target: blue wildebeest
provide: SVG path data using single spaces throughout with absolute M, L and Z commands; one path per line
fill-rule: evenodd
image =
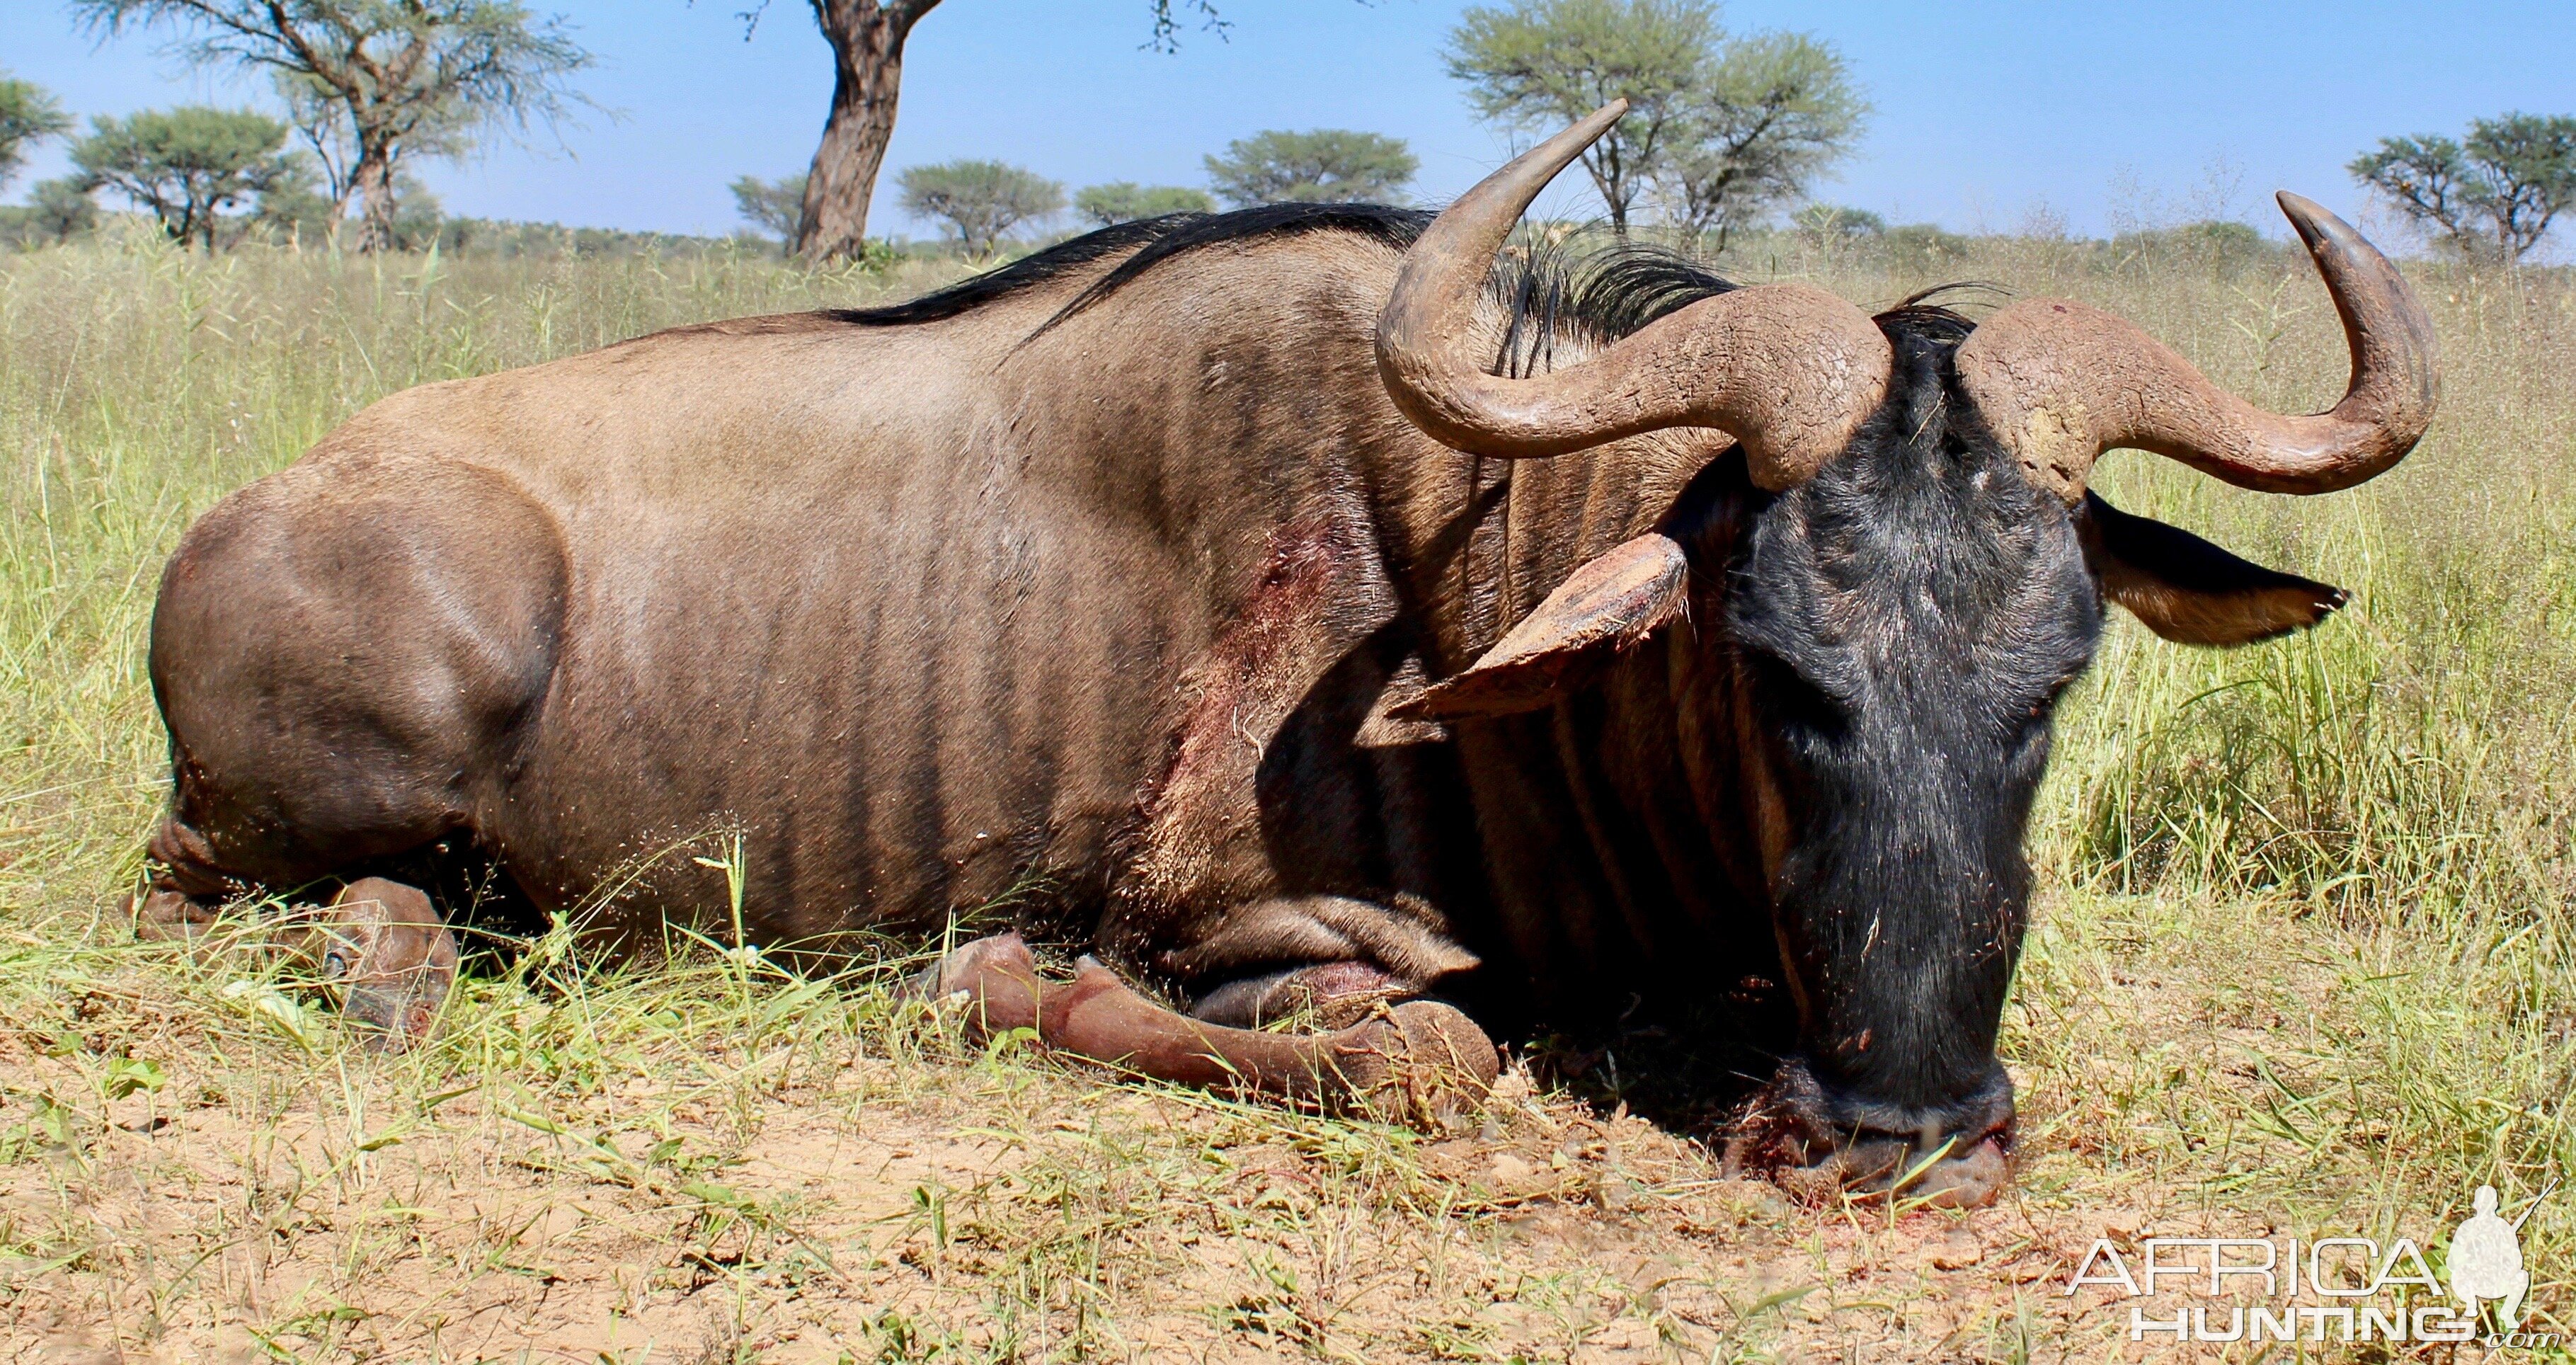
M 165 571 L 150 656 L 177 777 L 140 919 L 175 933 L 243 891 L 339 887 L 327 939 L 350 1012 L 405 1039 L 427 1028 L 457 955 L 422 886 L 472 856 L 538 909 L 593 906 L 592 931 L 631 946 L 724 903 L 719 873 L 650 852 L 718 825 L 740 832 L 746 930 L 763 943 L 815 945 L 852 930 L 931 930 L 991 901 L 1100 957 L 1067 984 L 1040 977 L 1016 934 L 968 943 L 929 975 L 1059 1048 L 1161 1075 L 1334 1100 L 1431 1063 L 1490 1078 L 1492 1028 L 1566 1027 L 1645 1009 L 1709 1051 L 1749 1046 L 1766 1075 L 1738 1149 L 1812 1182 L 1867 1184 L 1919 1166 L 1925 1188 L 1971 1202 L 2005 1181 L 2014 1104 L 1993 1046 L 2031 890 L 2022 844 L 2059 694 L 2089 663 L 2108 601 L 2188 644 L 2239 644 L 2315 624 L 2343 595 L 2114 509 L 2084 486 L 2100 451 L 2142 448 L 2256 490 L 2317 494 L 2371 478 L 2413 447 L 2435 404 L 2430 327 L 2391 265 L 2332 215 L 2282 196 L 2347 324 L 2353 380 L 2331 412 L 2283 418 L 2234 399 L 2136 327 L 2068 301 L 2021 300 L 1980 324 L 1919 301 L 1875 317 L 1804 284 L 1735 288 L 1677 259 L 1632 250 L 1580 269 L 1495 261 L 1529 199 L 1620 113 L 1613 106 L 1516 160 L 1441 214 L 1299 204 L 1114 226 L 905 305 L 689 326 L 533 368 L 414 389 L 382 401 L 194 524 Z M 1288 1010 L 1313 1010 L 1334 1033 L 1255 1030 Z

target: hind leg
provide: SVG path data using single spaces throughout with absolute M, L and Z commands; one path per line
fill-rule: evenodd
M 126 900 L 136 938 L 148 942 L 168 941 L 196 943 L 215 922 L 215 905 L 177 891 L 155 887 L 139 897 L 129 895 Z
M 232 495 L 192 526 L 166 568 L 155 608 L 149 661 L 156 696 L 171 735 L 176 779 L 172 817 L 152 850 L 168 888 L 202 898 L 260 887 L 283 892 L 394 860 L 456 831 L 475 829 L 507 802 L 509 765 L 551 682 L 567 576 L 559 540 L 548 516 L 501 474 L 439 459 L 340 452 L 317 455 Z
M 554 523 L 504 475 L 431 457 L 325 452 L 234 494 L 190 528 L 164 574 L 154 614 L 150 664 L 155 693 L 173 742 L 173 809 L 152 841 L 153 888 L 137 908 L 139 934 L 188 936 L 214 905 L 260 889 L 290 895 L 307 886 L 357 879 L 303 931 L 317 961 L 338 966 L 350 1014 L 400 1043 L 417 1037 L 435 1015 L 455 972 L 456 945 L 421 890 L 368 876 L 457 834 L 473 836 L 509 805 L 512 761 L 551 684 L 567 576 Z
M 1206 1022 L 1237 1028 L 1265 1028 L 1282 1021 L 1308 1017 L 1325 1029 L 1340 1029 L 1367 1017 L 1379 1007 L 1419 997 L 1421 993 L 1373 964 L 1353 961 L 1335 961 L 1295 967 L 1237 979 L 1204 994 L 1193 1003 L 1190 1016 Z
M 350 883 L 329 906 L 302 918 L 291 944 L 341 990 L 343 1017 L 373 1031 L 385 1050 L 402 1051 L 426 1037 L 453 985 L 459 957 L 457 942 L 423 891 L 381 878 L 369 877 Z

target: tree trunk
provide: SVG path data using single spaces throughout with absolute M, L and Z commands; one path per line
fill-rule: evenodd
M 872 193 L 895 122 L 904 43 L 913 24 L 939 0 L 811 0 L 819 26 L 836 53 L 836 78 L 829 118 L 810 169 L 795 241 L 796 253 L 809 262 L 823 263 L 861 255 Z
M 1626 174 L 1622 147 L 1615 133 L 1584 155 L 1583 161 L 1605 203 L 1614 234 L 1624 239 L 1627 235 L 1629 203 L 1634 193 Z
M 362 252 L 394 251 L 398 244 L 395 226 L 396 212 L 390 156 L 385 148 L 362 149 L 350 175 L 351 183 L 360 199 L 362 219 L 358 245 Z

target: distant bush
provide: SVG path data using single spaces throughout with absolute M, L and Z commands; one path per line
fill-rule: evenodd
M 1887 228 L 1882 216 L 1869 210 L 1818 203 L 1806 206 L 1793 215 L 1792 224 L 1797 230 L 1816 238 L 1845 240 L 1883 235 Z
M 442 253 L 501 259 L 532 257 L 625 258 L 726 250 L 732 247 L 731 239 L 586 227 L 568 227 L 560 224 L 462 217 L 442 218 L 434 239 Z
M 1027 170 L 995 161 L 966 159 L 909 168 L 898 177 L 906 210 L 917 217 L 941 219 L 969 258 L 990 257 L 1003 237 L 1015 227 L 1048 218 L 1065 207 L 1063 186 Z
M 251 235 L 278 242 L 327 242 L 339 222 L 339 206 L 321 189 L 321 177 L 311 157 L 299 153 L 286 156 L 276 174 L 258 196 L 253 214 L 236 236 Z
M 73 177 L 36 182 L 30 189 L 30 203 L 23 207 L 0 207 L 0 242 L 23 246 L 57 244 L 87 236 L 97 229 L 103 214 L 92 194 Z
M 2270 259 L 2285 248 L 2266 240 L 2257 229 L 2246 223 L 2229 220 L 2206 220 L 2173 227 L 2124 233 L 2112 238 L 2108 246 L 2115 260 L 2125 263 L 2142 258 L 2178 260 L 2222 270 L 2232 270 Z
M 730 187 L 736 201 L 739 215 L 758 231 L 776 239 L 783 248 L 792 248 L 801 224 L 809 176 L 801 173 L 771 181 L 748 175 L 737 178 Z
M 1087 187 L 1073 199 L 1076 211 L 1100 227 L 1182 212 L 1209 212 L 1216 204 L 1207 192 L 1182 186 L 1141 186 L 1132 182 L 1115 182 Z
M 1237 207 L 1274 202 L 1391 202 L 1412 179 L 1420 164 L 1402 139 L 1371 133 L 1333 129 L 1303 131 L 1270 130 L 1230 143 L 1224 156 L 1208 155 L 1204 162 L 1218 194 Z
M 1878 234 L 1878 244 L 1894 268 L 1910 272 L 1931 273 L 1966 260 L 1972 249 L 1972 239 L 1926 222 L 1886 228 Z

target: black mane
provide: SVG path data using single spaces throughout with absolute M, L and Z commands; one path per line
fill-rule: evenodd
M 904 326 L 943 320 L 1034 287 L 1108 255 L 1143 244 L 1150 244 L 1205 215 L 1182 213 L 1130 222 L 1103 228 L 902 303 L 868 308 L 827 310 L 827 317 L 858 326 Z
M 1350 231 L 1400 248 L 1409 246 L 1433 218 L 1429 212 L 1365 203 L 1279 203 L 1221 213 L 1184 212 L 1115 225 L 1067 241 L 1004 266 L 902 304 L 863 309 L 833 310 L 835 319 L 862 326 L 899 326 L 945 319 L 1055 279 L 1106 256 L 1134 248 L 1133 254 L 1076 296 L 1039 328 L 1040 333 L 1100 302 L 1157 265 L 1176 256 L 1218 244 L 1323 231 Z
M 1220 213 L 1182 212 L 1105 227 L 904 303 L 870 308 L 830 310 L 826 315 L 843 323 L 872 327 L 913 325 L 947 319 L 1057 279 L 1111 255 L 1130 253 L 1041 324 L 1034 336 L 1099 304 L 1153 268 L 1178 256 L 1216 245 L 1327 231 L 1352 232 L 1400 249 L 1410 246 L 1434 218 L 1428 211 L 1365 203 L 1278 203 Z M 1740 287 L 1697 261 L 1663 247 L 1623 243 L 1595 252 L 1579 252 L 1566 242 L 1536 241 L 1498 264 L 1492 287 L 1512 308 L 1503 353 L 1496 359 L 1496 372 L 1522 374 L 1550 368 L 1554 339 L 1570 332 L 1597 343 L 1614 342 L 1691 303 Z M 1970 319 L 1928 301 L 1945 291 L 1983 286 L 1948 285 L 1915 294 L 1877 316 L 1880 323 L 1955 345 L 1974 326 Z

